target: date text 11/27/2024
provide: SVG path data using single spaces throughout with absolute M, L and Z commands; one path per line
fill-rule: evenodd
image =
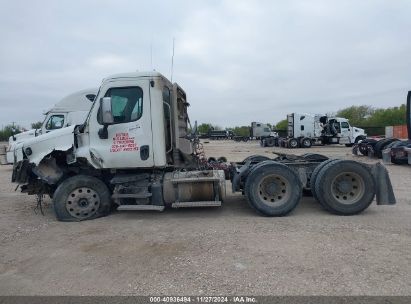
M 223 296 L 197 296 L 193 297 L 189 296 L 155 296 L 149 298 L 150 303 L 208 303 L 257 303 L 256 298 L 247 296 L 233 296 L 229 297 Z

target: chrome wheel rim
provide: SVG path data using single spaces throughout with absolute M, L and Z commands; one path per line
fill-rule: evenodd
M 71 192 L 69 194 L 66 200 L 66 208 L 70 215 L 78 219 L 84 219 L 89 218 L 95 214 L 99 208 L 100 204 L 100 198 L 97 192 L 90 188 L 86 187 L 80 187 L 82 188 L 77 188 Z

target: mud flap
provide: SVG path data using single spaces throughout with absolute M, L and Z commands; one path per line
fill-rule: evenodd
M 392 205 L 396 204 L 396 201 L 391 182 L 387 170 L 380 162 L 370 167 L 375 182 L 376 188 L 376 197 L 377 205 Z

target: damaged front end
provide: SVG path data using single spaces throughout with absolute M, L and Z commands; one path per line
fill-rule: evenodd
M 71 126 L 33 138 L 19 145 L 14 152 L 14 162 L 12 178 L 12 182 L 20 185 L 22 192 L 30 194 L 52 194 L 53 190 L 64 174 L 63 169 L 58 165 L 58 161 L 63 159 L 65 162 L 67 157 L 74 148 L 74 136 L 73 132 L 75 127 Z

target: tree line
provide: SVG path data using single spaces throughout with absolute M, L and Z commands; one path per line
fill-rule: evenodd
M 2 128 L 0 131 L 0 141 L 8 141 L 10 136 L 20 133 L 23 131 L 25 131 L 25 129 L 18 125 L 14 124 L 9 124 L 7 125 L 2 127 Z M 32 123 L 31 126 L 32 129 L 36 129 L 41 128 L 42 124 L 42 122 L 40 121 L 38 122 Z
M 342 117 L 349 119 L 351 125 L 359 127 L 381 127 L 406 124 L 406 105 L 403 104 L 398 107 L 379 108 L 375 108 L 369 105 L 351 106 L 340 110 L 335 113 L 335 116 Z M 10 124 L 3 127 L 0 131 L 0 141 L 8 141 L 9 137 L 22 131 L 23 129 L 19 125 Z M 236 135 L 243 136 L 250 136 L 250 125 L 246 126 L 238 126 L 223 128 L 226 130 L 232 130 Z M 220 126 L 209 123 L 203 123 L 198 126 L 198 132 L 201 134 L 208 134 L 210 130 L 224 130 Z M 285 119 L 278 122 L 272 126 L 267 124 L 275 130 L 287 130 L 287 120 Z M 40 128 L 43 122 L 36 122 L 31 124 L 32 129 Z

